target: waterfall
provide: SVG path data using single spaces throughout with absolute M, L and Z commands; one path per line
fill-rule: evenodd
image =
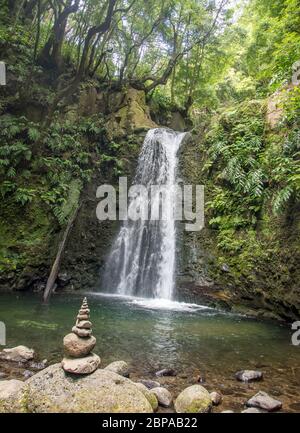
M 160 186 L 165 185 L 167 193 L 164 197 L 164 217 L 156 220 L 147 219 L 130 220 L 124 221 L 114 242 L 105 267 L 103 285 L 107 291 L 125 295 L 154 298 L 172 299 L 175 268 L 176 226 L 173 212 L 175 204 L 176 184 L 176 176 L 178 161 L 177 153 L 185 133 L 176 133 L 170 129 L 158 128 L 149 130 L 146 136 L 142 147 L 134 180 L 134 185 L 144 185 L 149 193 L 147 198 L 143 198 L 139 195 L 133 196 L 129 202 L 128 213 L 134 205 L 136 207 L 141 200 L 147 200 L 146 204 L 150 210 L 150 199 L 159 208 L 162 194 L 156 193 L 149 194 L 152 185 Z

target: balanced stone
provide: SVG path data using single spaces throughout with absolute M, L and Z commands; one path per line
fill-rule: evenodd
M 91 329 L 92 327 L 92 323 L 90 321 L 84 320 L 78 320 L 78 323 L 76 324 L 77 328 L 84 329 Z
M 99 366 L 101 361 L 99 356 L 95 354 L 92 353 L 82 358 L 66 358 L 68 357 L 63 358 L 62 362 L 62 366 L 64 370 L 70 373 L 77 374 L 90 374 L 94 372 Z
M 92 336 L 85 338 L 81 338 L 77 335 L 73 333 L 70 333 L 64 337 L 63 343 L 66 354 L 68 355 L 76 358 L 88 355 L 94 348 L 96 343 L 96 337 Z
M 65 336 L 63 342 L 66 355 L 62 361 L 62 368 L 67 372 L 75 374 L 89 374 L 94 372 L 99 367 L 101 360 L 96 354 L 90 352 L 94 349 L 96 342 L 96 338 L 90 334 L 92 334 L 92 324 L 89 318 L 89 309 L 86 299 L 85 297 L 76 319 L 76 323 L 73 327 L 71 333 Z
M 91 330 L 85 329 L 81 329 L 76 326 L 75 325 L 72 329 L 72 332 L 79 336 L 80 337 L 87 337 L 91 336 L 92 332 Z

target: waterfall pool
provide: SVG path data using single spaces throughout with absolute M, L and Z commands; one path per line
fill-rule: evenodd
M 224 397 L 223 404 L 214 410 L 219 411 L 229 409 L 239 411 L 243 410 L 243 402 L 260 390 L 264 390 L 283 402 L 283 411 L 300 411 L 300 348 L 291 344 L 291 330 L 283 325 L 259 321 L 222 312 L 193 304 L 172 303 L 168 300 L 162 303 L 158 300 L 146 300 L 90 293 L 88 296 L 94 333 L 97 338 L 96 353 L 100 355 L 103 367 L 114 360 L 126 360 L 132 369 L 132 379 L 147 378 L 155 379 L 155 371 L 167 367 L 175 368 L 178 376 L 158 378 L 160 382 L 165 385 L 176 395 L 185 387 L 195 383 L 198 377 L 207 389 L 220 391 Z M 62 337 L 70 332 L 82 300 L 83 294 L 55 294 L 48 305 L 42 305 L 40 296 L 27 293 L 0 294 L 0 321 L 5 322 L 7 333 L 7 348 L 22 344 L 34 348 L 41 359 L 46 358 L 52 363 L 60 360 L 62 356 Z M 245 384 L 237 381 L 233 374 L 240 369 L 258 369 L 264 372 L 264 381 L 255 383 Z M 0 361 L 0 371 L 4 370 Z

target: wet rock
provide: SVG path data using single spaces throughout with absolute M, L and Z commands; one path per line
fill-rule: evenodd
M 103 369 L 108 370 L 125 377 L 129 377 L 129 368 L 128 364 L 124 361 L 116 361 L 111 363 Z
M 150 403 L 153 410 L 154 411 L 156 411 L 158 407 L 158 401 L 157 397 L 146 388 L 143 384 L 139 383 L 135 383 L 135 384 L 140 391 L 142 392 L 149 402 Z
M 240 381 L 245 382 L 259 381 L 263 379 L 263 374 L 261 371 L 249 370 L 242 370 L 235 373 L 235 375 L 236 379 Z
M 222 395 L 220 393 L 216 392 L 211 392 L 210 395 L 213 405 L 217 406 L 218 405 L 222 402 Z
M 46 368 L 48 361 L 46 360 L 41 361 L 43 362 L 36 362 L 32 361 L 28 363 L 29 368 L 32 368 L 36 370 L 41 370 L 45 368 Z
M 4 380 L 0 382 L 0 401 L 8 399 L 15 395 L 18 391 L 24 387 L 24 382 L 19 380 L 12 379 L 10 380 Z
M 153 413 L 152 407 L 142 392 L 136 386 L 132 381 L 107 370 L 98 369 L 92 374 L 85 376 L 75 376 L 66 374 L 59 363 L 50 366 L 36 374 L 25 382 L 25 388 L 18 392 L 13 401 L 5 402 L 2 407 L 0 405 L 0 411 L 13 412 L 19 411 L 20 401 L 26 400 L 26 404 L 25 411 L 31 413 Z
M 61 364 L 64 370 L 67 372 L 75 374 L 90 374 L 96 370 L 99 366 L 101 362 L 100 357 L 97 355 L 92 353 L 82 358 L 72 358 L 64 357 Z
M 16 362 L 20 362 L 24 363 L 33 359 L 35 355 L 35 354 L 34 350 L 22 345 L 12 348 L 3 349 L 3 350 L 0 354 L 0 360 L 11 361 Z
M 68 285 L 70 283 L 71 279 L 71 278 L 68 274 L 64 273 L 59 273 L 57 278 L 57 282 L 60 287 L 64 287 Z
M 261 413 L 261 411 L 256 408 L 251 408 L 253 407 L 249 408 L 241 412 L 242 413 Z
M 212 401 L 209 392 L 205 388 L 200 385 L 192 385 L 180 393 L 175 402 L 175 409 L 177 413 L 203 413 L 210 412 L 212 405 Z
M 152 388 L 149 393 L 153 393 L 156 397 L 158 401 L 158 404 L 163 407 L 170 407 L 173 399 L 171 394 L 167 389 L 160 386 L 161 387 Z
M 65 351 L 69 356 L 74 357 L 81 357 L 89 354 L 94 348 L 96 344 L 96 337 L 92 336 L 85 338 L 81 338 L 76 335 L 77 334 L 71 333 L 64 337 L 63 342 Z
M 24 378 L 27 379 L 33 376 L 35 373 L 29 370 L 25 370 L 23 373 Z
M 141 383 L 147 387 L 149 389 L 151 389 L 156 388 L 161 386 L 159 382 L 148 379 L 142 379 L 144 380 L 140 380 L 140 384 Z
M 7 374 L 3 372 L 0 372 L 0 380 L 5 378 L 6 376 L 7 378 Z
M 167 368 L 163 369 L 155 373 L 155 374 L 157 377 L 168 376 L 176 376 L 177 374 L 175 370 L 171 368 Z
M 246 406 L 250 407 L 254 407 L 266 410 L 269 412 L 280 410 L 282 407 L 282 402 L 279 401 L 270 396 L 265 392 L 263 391 L 259 391 L 258 393 L 247 401 Z
M 195 381 L 198 383 L 202 383 L 202 384 L 206 382 L 206 378 L 205 375 L 200 375 L 200 374 L 196 376 Z

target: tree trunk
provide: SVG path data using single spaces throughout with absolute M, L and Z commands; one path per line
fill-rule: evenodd
M 48 278 L 46 286 L 43 297 L 43 301 L 46 302 L 49 300 L 54 287 L 55 283 L 60 267 L 61 260 L 66 244 L 69 234 L 78 214 L 81 204 L 75 209 L 69 220 L 58 248 L 58 251 L 54 262 L 52 266 L 50 274 Z

